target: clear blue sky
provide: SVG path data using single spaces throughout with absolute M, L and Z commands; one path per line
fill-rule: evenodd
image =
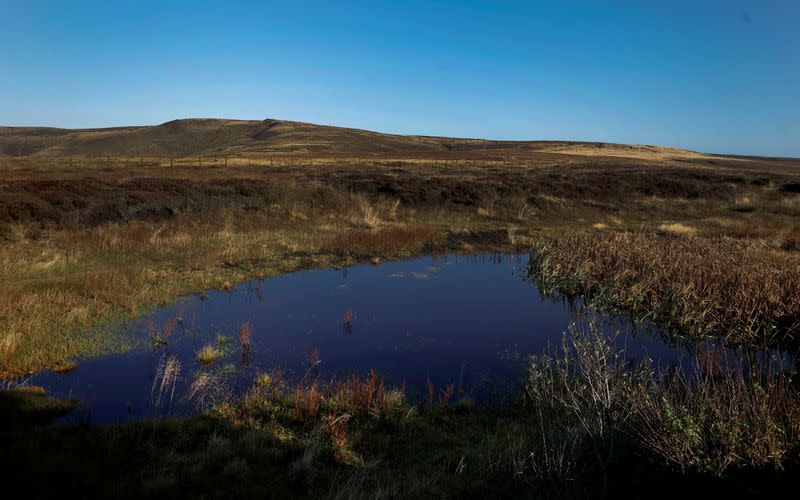
M 184 117 L 279 118 L 392 132 L 511 139 L 571 139 L 671 145 L 711 152 L 800 156 L 800 1 L 602 1 L 502 2 L 409 1 L 385 2 L 268 2 L 120 2 L 0 0 L 0 124 L 87 127 L 158 123 Z

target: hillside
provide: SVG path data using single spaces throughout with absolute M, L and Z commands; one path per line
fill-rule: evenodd
M 121 127 L 90 129 L 66 129 L 39 127 L 0 127 L 0 156 L 12 157 L 105 156 L 236 156 L 280 153 L 314 155 L 430 155 L 503 150 L 549 153 L 654 158 L 686 158 L 707 156 L 693 151 L 655 146 L 623 145 L 602 143 L 551 141 L 491 141 L 487 140 L 386 134 L 362 130 L 269 119 L 261 121 L 214 119 L 182 119 L 154 126 Z

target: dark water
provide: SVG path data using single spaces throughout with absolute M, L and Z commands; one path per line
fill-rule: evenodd
M 489 255 L 472 257 L 421 258 L 378 265 L 358 265 L 347 269 L 305 271 L 242 284 L 230 292 L 212 291 L 205 297 L 191 297 L 136 322 L 132 333 L 142 341 L 142 347 L 129 353 L 81 361 L 71 373 L 40 373 L 30 383 L 44 387 L 53 395 L 78 397 L 84 404 L 77 417 L 99 424 L 123 422 L 133 418 L 191 413 L 196 405 L 185 398 L 191 383 L 203 371 L 215 373 L 225 386 L 240 394 L 248 389 L 258 373 L 282 369 L 289 380 L 299 381 L 306 375 L 312 350 L 319 349 L 319 376 L 323 379 L 376 370 L 388 385 L 405 385 L 410 399 L 420 397 L 428 378 L 438 387 L 453 383 L 458 394 L 489 403 L 519 396 L 529 356 L 557 348 L 570 322 L 581 319 L 579 314 L 565 304 L 542 299 L 536 287 L 525 280 L 528 256 Z M 624 334 L 616 340 L 625 344 L 627 355 L 633 358 L 649 357 L 668 363 L 683 356 L 681 348 L 671 348 L 651 335 L 633 335 L 629 327 L 622 326 Z M 206 344 L 218 345 L 225 355 L 208 367 L 198 363 L 196 353 Z M 172 354 L 181 364 L 175 381 L 161 386 L 163 363 Z M 147 340 L 147 330 L 162 332 L 171 319 L 174 326 L 166 346 L 156 347 Z M 241 348 L 239 328 L 246 321 L 252 325 L 250 348 Z M 606 317 L 606 327 L 612 330 L 614 321 Z

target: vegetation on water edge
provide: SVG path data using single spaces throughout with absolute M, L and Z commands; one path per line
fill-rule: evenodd
M 205 408 L 202 419 L 134 423 L 109 428 L 61 427 L 22 431 L 17 425 L 2 429 L 10 463 L 3 466 L 16 481 L 28 481 L 37 488 L 57 487 L 63 492 L 131 496 L 220 496 L 243 495 L 356 498 L 427 496 L 458 498 L 485 494 L 497 497 L 659 496 L 696 491 L 758 494 L 780 490 L 796 480 L 800 456 L 800 394 L 791 381 L 793 374 L 711 347 L 699 351 L 692 364 L 668 373 L 655 373 L 647 362 L 634 366 L 606 335 L 592 324 L 571 328 L 560 351 L 532 359 L 523 398 L 509 408 L 481 408 L 466 400 L 458 400 L 447 387 L 430 387 L 429 400 L 417 406 L 408 402 L 402 387 L 387 388 L 376 373 L 323 382 L 315 376 L 313 359 L 301 384 L 288 383 L 280 372 L 259 375 L 250 392 L 234 400 L 208 380 L 194 388 L 191 397 Z M 19 395 L 14 395 L 10 405 L 19 409 Z M 40 481 L 44 476 L 65 481 Z M 0 401 L 8 406 L 7 391 Z
M 636 228 L 645 232 L 685 235 L 715 245 L 720 235 L 757 248 L 752 257 L 791 267 L 800 264 L 800 198 L 796 165 L 788 160 L 704 158 L 617 158 L 594 154 L 564 157 L 532 151 L 498 151 L 489 149 L 458 158 L 456 152 L 448 153 L 448 161 L 389 157 L 285 158 L 274 167 L 248 166 L 246 159 L 200 168 L 186 164 L 142 165 L 139 158 L 112 168 L 93 158 L 48 159 L 43 163 L 0 158 L 3 182 L 0 188 L 0 377 L 19 376 L 88 356 L 126 348 L 131 342 L 119 334 L 119 325 L 186 294 L 214 289 L 228 289 L 240 281 L 308 268 L 337 266 L 441 252 L 526 251 L 534 241 L 586 232 Z M 153 345 L 162 346 L 170 342 L 170 325 L 147 330 Z
M 767 255 L 759 245 L 744 243 L 727 238 L 688 237 L 684 234 L 662 234 L 638 231 L 596 231 L 589 233 L 563 235 L 557 239 L 536 242 L 531 251 L 529 275 L 544 294 L 562 293 L 581 298 L 602 309 L 625 311 L 663 327 L 665 331 L 686 334 L 693 338 L 724 337 L 730 344 L 793 344 L 800 334 L 800 267 L 786 256 Z

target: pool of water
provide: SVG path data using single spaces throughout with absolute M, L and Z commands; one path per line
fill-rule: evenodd
M 376 370 L 388 385 L 405 385 L 409 398 L 421 398 L 427 379 L 439 388 L 452 383 L 460 395 L 484 402 L 504 401 L 520 395 L 529 356 L 557 348 L 569 324 L 583 315 L 567 304 L 542 298 L 537 288 L 525 279 L 528 255 L 485 255 L 468 257 L 451 255 L 444 257 L 427 257 L 375 265 L 359 265 L 339 270 L 313 270 L 245 282 L 229 292 L 214 291 L 202 296 L 192 296 L 141 319 L 131 325 L 132 335 L 141 340 L 141 347 L 127 353 L 80 361 L 76 369 L 66 373 L 42 372 L 30 380 L 55 395 L 80 398 L 83 408 L 66 419 L 87 419 L 96 424 L 120 423 L 135 418 L 189 414 L 198 406 L 186 397 L 193 379 L 204 372 L 213 372 L 230 393 L 241 393 L 250 388 L 257 374 L 281 369 L 288 380 L 300 381 L 307 374 L 314 351 L 318 351 L 317 375 L 323 380 Z M 661 362 L 673 362 L 684 355 L 681 348 L 670 347 L 653 335 L 634 335 L 630 327 L 606 317 L 603 324 L 610 330 L 621 326 L 623 333 L 616 341 L 625 343 L 626 353 L 632 358 L 650 357 Z M 223 355 L 209 366 L 198 362 L 197 352 L 208 343 L 217 347 Z M 251 326 L 249 346 L 243 346 L 240 333 L 244 322 Z M 169 382 L 162 384 L 166 359 L 177 360 L 171 364 Z M 151 339 L 154 335 L 166 337 L 166 344 L 159 345 Z

